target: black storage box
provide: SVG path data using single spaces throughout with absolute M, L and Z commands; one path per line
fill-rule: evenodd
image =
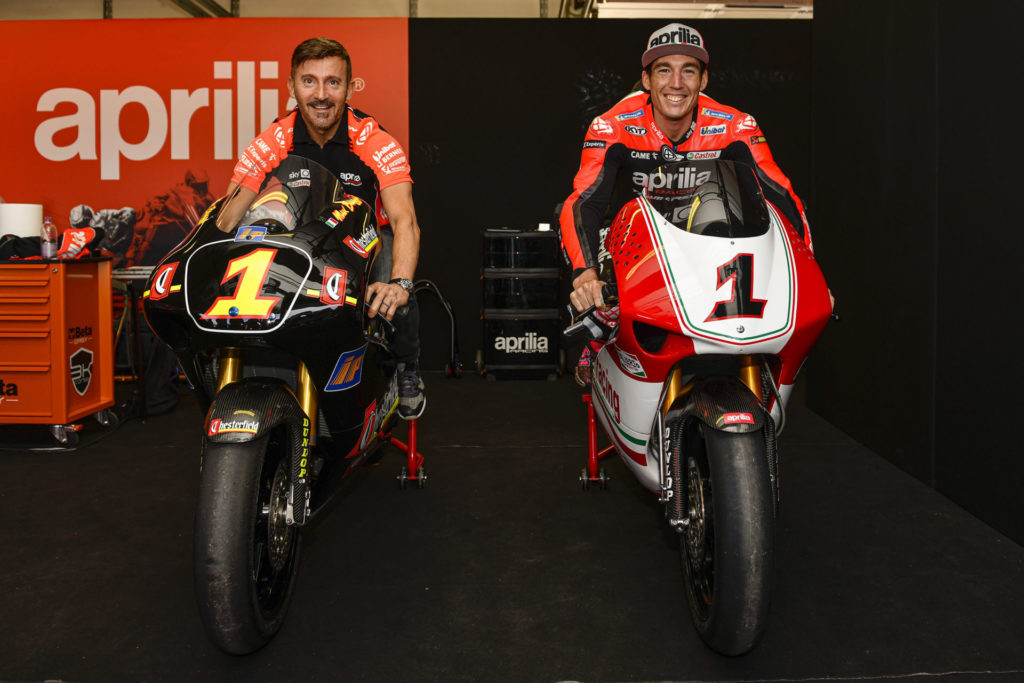
M 557 232 L 551 231 L 524 231 L 505 229 L 484 229 L 484 268 L 558 268 L 559 249 Z
M 559 273 L 557 269 L 499 268 L 486 268 L 483 273 L 483 304 L 485 309 L 556 309 L 559 305 Z
M 483 347 L 478 358 L 478 369 L 490 378 L 503 379 L 540 379 L 557 376 L 563 368 L 561 349 L 559 246 L 557 233 L 549 231 L 491 229 L 482 231 L 484 267 L 481 274 L 483 309 Z
M 560 336 L 562 332 L 558 311 L 554 309 L 531 311 L 514 311 L 485 309 L 484 322 L 483 360 L 486 372 L 502 378 L 542 378 L 558 372 L 560 365 Z

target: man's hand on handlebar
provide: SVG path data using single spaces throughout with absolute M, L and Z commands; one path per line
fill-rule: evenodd
M 573 281 L 574 289 L 570 296 L 572 307 L 576 309 L 572 324 L 562 333 L 570 339 L 585 335 L 595 340 L 606 339 L 611 337 L 618 323 L 618 305 L 617 289 L 614 284 L 607 284 L 597 278 L 596 272 L 590 268 Z
M 577 312 L 582 312 L 592 307 L 603 307 L 605 302 L 602 293 L 602 288 L 606 283 L 599 280 L 595 269 L 591 268 L 581 273 L 573 282 L 573 290 L 570 294 L 570 301 Z
M 375 282 L 368 286 L 366 292 L 366 300 L 369 307 L 368 314 L 371 319 L 379 313 L 385 317 L 388 321 L 392 320 L 398 308 L 407 304 L 410 294 L 398 284 L 390 284 L 382 282 Z

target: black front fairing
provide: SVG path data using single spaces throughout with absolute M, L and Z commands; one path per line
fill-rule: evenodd
M 174 350 L 191 382 L 212 397 L 211 376 L 216 378 L 216 351 L 224 346 L 243 349 L 246 376 L 267 375 L 291 379 L 301 359 L 314 381 L 331 432 L 351 429 L 363 423 L 365 407 L 386 390 L 389 379 L 379 370 L 381 349 L 367 342 L 363 300 L 372 262 L 380 247 L 372 208 L 360 199 L 345 195 L 337 179 L 322 166 L 301 157 L 287 157 L 266 179 L 238 226 L 226 234 L 215 225 L 224 199 L 213 204 L 190 235 L 155 267 L 144 296 L 145 315 L 154 333 Z

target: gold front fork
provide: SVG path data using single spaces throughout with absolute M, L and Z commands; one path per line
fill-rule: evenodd
M 217 394 L 227 385 L 240 380 L 242 372 L 241 351 L 238 347 L 222 347 L 219 353 L 219 372 L 217 388 Z
M 764 398 L 762 394 L 762 387 L 761 366 L 759 356 L 751 355 L 747 355 L 740 358 L 740 378 L 743 382 L 760 402 L 764 404 Z
M 682 381 L 682 373 L 677 368 L 672 370 L 668 385 L 661 408 L 662 415 L 666 415 L 676 400 L 687 393 L 693 388 L 694 384 L 692 380 L 684 385 Z
M 310 443 L 316 443 L 317 411 L 317 396 L 314 383 L 304 363 L 300 361 L 298 369 L 297 388 L 297 398 L 302 409 L 309 419 L 310 425 Z
M 315 444 L 316 432 L 317 397 L 314 383 L 305 365 L 300 361 L 298 369 L 297 388 L 297 400 L 310 421 L 310 442 Z M 242 376 L 242 359 L 241 350 L 236 347 L 225 347 L 219 350 L 219 373 L 217 389 L 218 394 L 226 385 L 240 380 Z

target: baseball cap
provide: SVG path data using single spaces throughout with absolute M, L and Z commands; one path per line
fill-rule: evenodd
M 648 40 L 646 51 L 642 54 L 642 68 L 646 69 L 655 60 L 660 57 L 671 54 L 681 54 L 695 57 L 706 65 L 710 62 L 703 37 L 696 29 L 680 23 L 671 23 L 653 32 Z

